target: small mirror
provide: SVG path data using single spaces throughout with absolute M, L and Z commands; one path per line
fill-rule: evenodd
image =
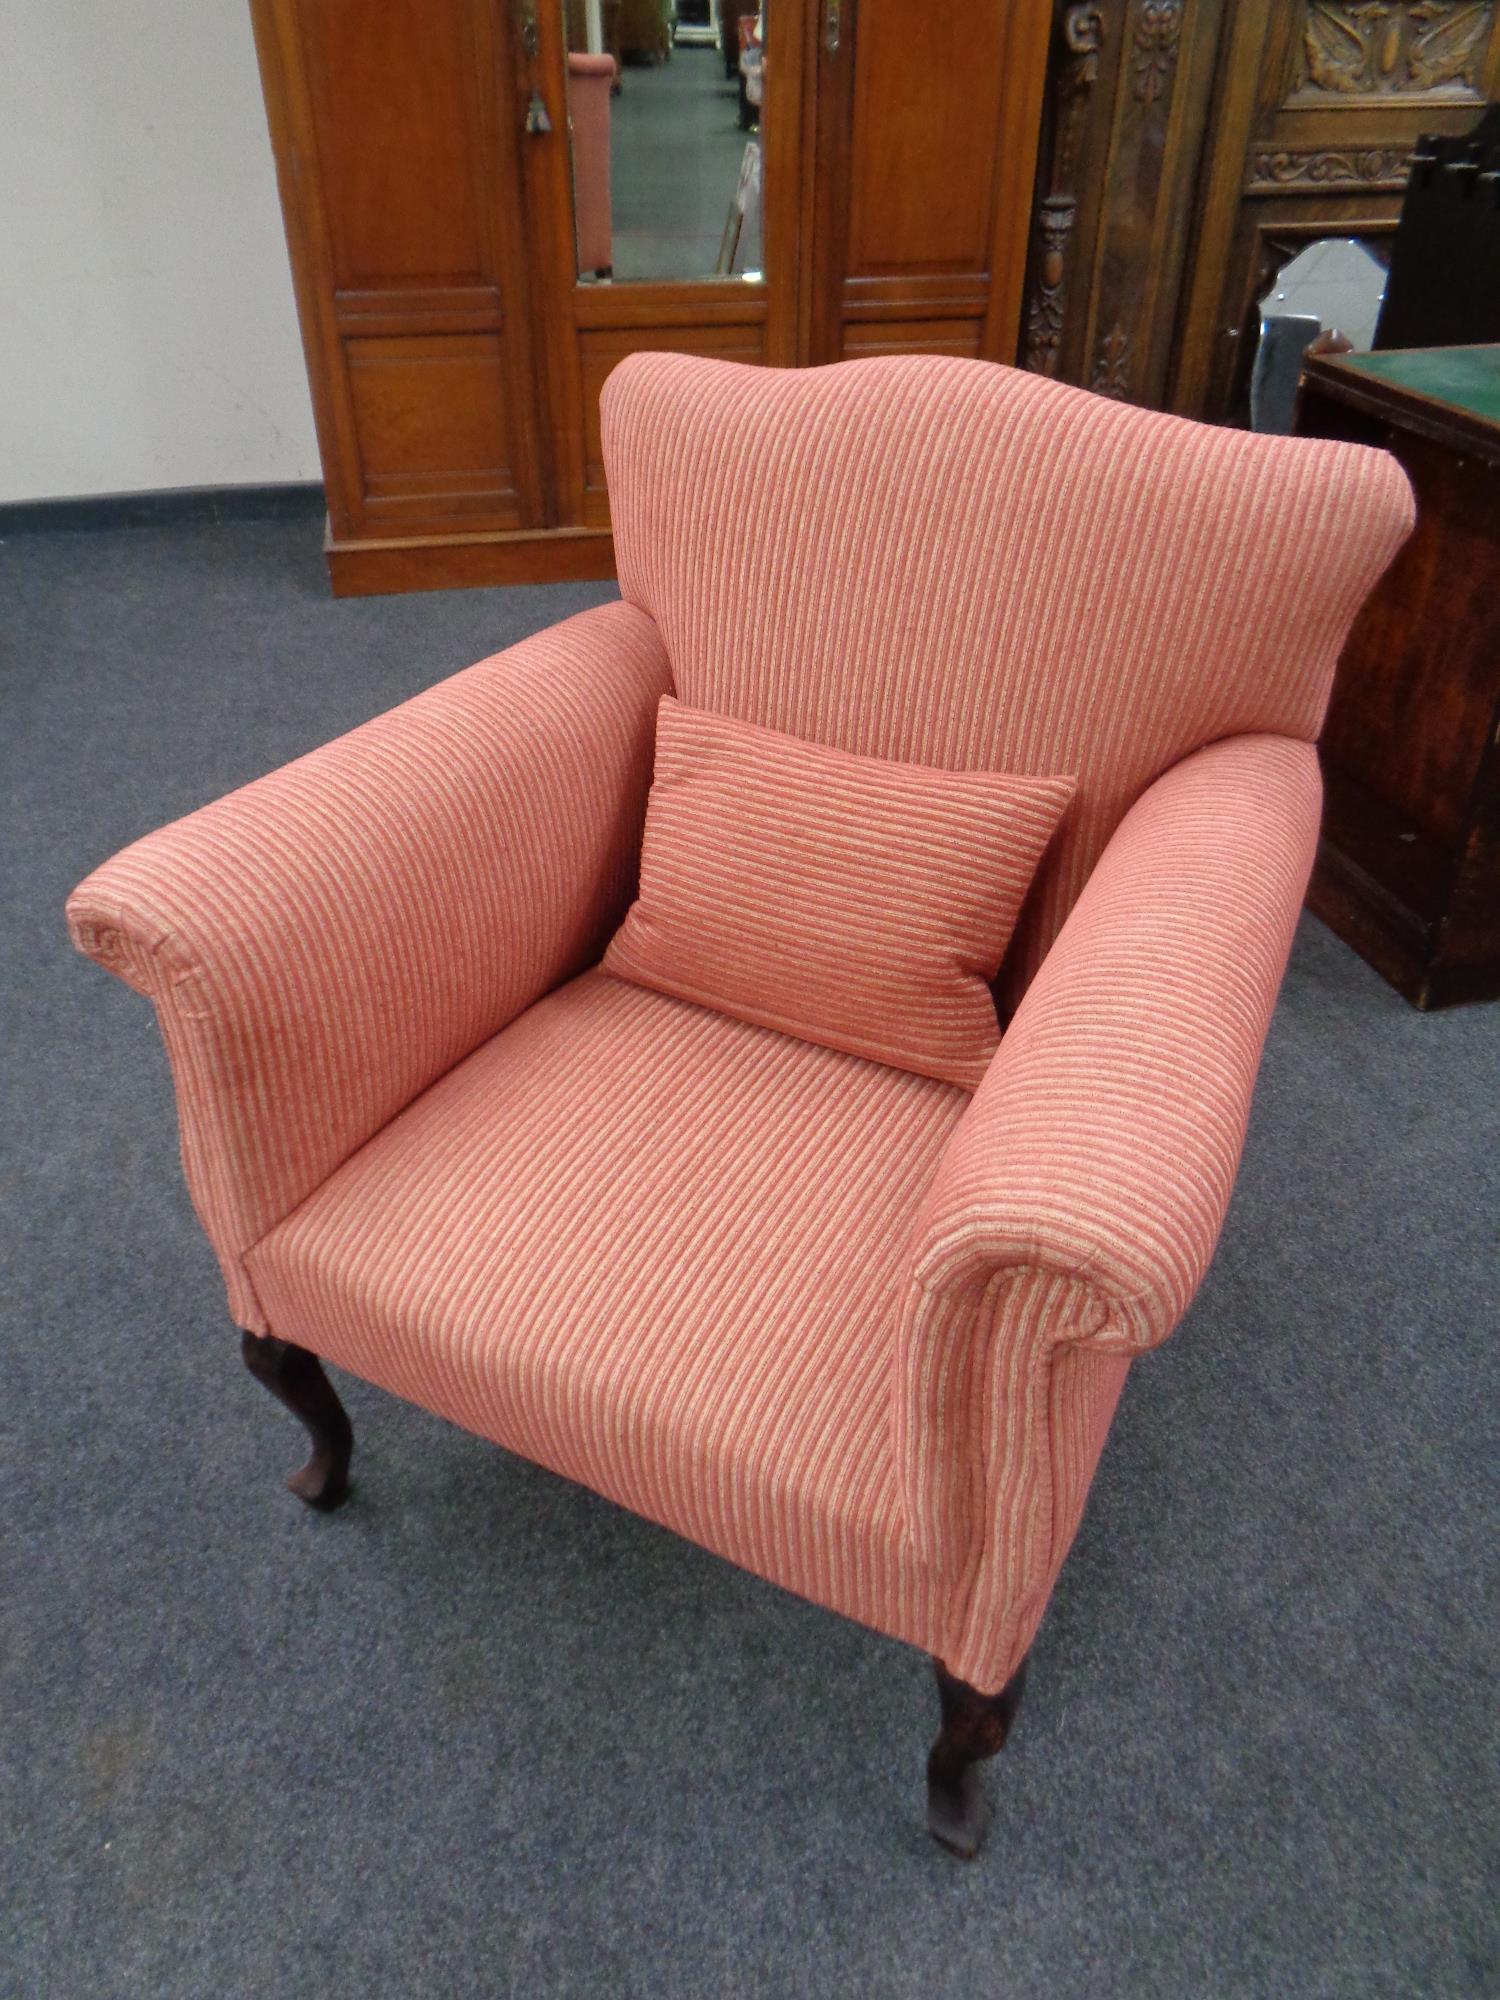
M 765 84 L 765 6 L 750 7 L 747 0 L 563 0 L 568 50 L 568 96 L 578 273 L 584 283 L 759 277 L 762 269 L 760 124 Z
M 1372 346 L 1387 276 L 1378 260 L 1355 238 L 1324 238 L 1309 244 L 1280 269 L 1267 293 L 1259 300 L 1260 333 L 1251 382 L 1251 429 L 1285 434 L 1291 430 L 1303 357 L 1312 347 L 1322 352 L 1368 351 Z

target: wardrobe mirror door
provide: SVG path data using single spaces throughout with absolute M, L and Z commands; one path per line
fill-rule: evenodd
M 578 277 L 584 284 L 761 278 L 761 126 L 766 80 L 764 53 L 768 5 L 749 0 L 561 0 L 567 52 L 567 97 Z

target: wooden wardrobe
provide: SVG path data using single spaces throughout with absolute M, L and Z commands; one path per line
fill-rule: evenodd
M 668 348 L 783 366 L 912 349 L 1012 359 L 1016 351 L 1052 2 L 1035 0 L 769 0 L 765 12 L 763 276 L 664 282 L 581 282 L 577 276 L 567 108 L 565 6 L 553 0 L 251 0 L 327 491 L 329 573 L 339 594 L 610 575 L 613 563 L 598 425 L 598 390 L 617 360 L 637 348 Z

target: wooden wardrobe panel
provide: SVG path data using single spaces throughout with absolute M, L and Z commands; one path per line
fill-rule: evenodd
M 880 354 L 918 351 L 951 354 L 978 359 L 982 353 L 983 325 L 982 317 L 926 320 L 851 322 L 844 329 L 843 358 L 853 359 Z
M 604 528 L 610 524 L 603 463 L 599 398 L 604 382 L 618 363 L 629 354 L 638 351 L 664 351 L 688 353 L 753 364 L 764 362 L 766 331 L 763 318 L 756 323 L 672 328 L 653 326 L 580 330 L 578 341 L 581 367 L 582 416 L 585 463 L 584 526 Z
M 935 0 L 917 9 L 897 0 L 822 0 L 808 46 L 816 77 L 815 114 L 803 148 L 810 157 L 812 185 L 805 213 L 805 357 L 813 363 L 836 360 L 845 352 L 972 351 L 950 322 L 976 323 L 979 354 L 1007 362 L 1015 356 L 1052 0 Z
M 352 339 L 346 349 L 367 509 L 389 523 L 393 516 L 481 515 L 497 524 L 520 526 L 521 512 L 512 471 L 513 445 L 507 422 L 500 343 L 493 335 L 467 335 Z
M 529 325 L 515 303 L 523 297 L 527 255 L 520 189 L 516 53 L 504 0 L 253 0 L 258 42 L 327 478 L 332 544 L 368 535 L 511 531 L 544 525 L 547 472 L 537 417 Z
M 299 24 L 329 226 L 332 274 L 339 289 L 365 290 L 384 284 L 468 284 L 494 279 L 494 263 L 483 199 L 484 127 L 493 84 L 489 4 L 481 0 L 302 0 Z
M 850 164 L 851 198 L 846 277 L 877 276 L 898 272 L 981 272 L 988 264 L 999 131 L 1004 102 L 1005 9 L 988 0 L 928 0 L 919 8 L 904 0 L 859 0 L 854 56 L 854 97 Z

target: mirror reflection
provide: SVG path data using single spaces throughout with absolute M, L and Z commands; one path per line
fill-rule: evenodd
M 1355 238 L 1323 238 L 1309 244 L 1283 265 L 1259 302 L 1260 334 L 1251 380 L 1251 427 L 1259 432 L 1290 433 L 1303 357 L 1309 352 L 1364 352 L 1372 348 L 1386 281 L 1385 267 Z
M 579 277 L 586 283 L 758 277 L 762 270 L 760 130 L 764 91 L 765 6 L 749 7 L 746 0 L 563 0 L 568 50 L 568 97 Z

